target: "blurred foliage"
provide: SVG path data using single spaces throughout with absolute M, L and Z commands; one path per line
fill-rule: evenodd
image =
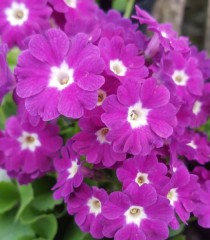
M 0 185 L 0 239 L 9 240 L 22 240 L 37 239 L 53 240 L 57 232 L 57 220 L 54 211 L 55 207 L 63 203 L 60 201 L 55 201 L 52 196 L 52 192 L 51 191 L 52 185 L 48 185 L 48 191 L 44 193 L 34 194 L 34 190 L 32 185 L 30 184 L 26 186 L 21 186 L 14 182 L 1 182 Z M 46 177 L 40 180 L 44 183 L 48 177 Z

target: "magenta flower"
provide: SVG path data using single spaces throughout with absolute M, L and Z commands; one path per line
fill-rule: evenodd
M 123 183 L 123 189 L 125 189 L 130 186 L 129 185 L 134 183 L 138 185 L 140 187 L 144 185 L 145 184 L 152 184 L 156 189 L 159 193 L 164 184 L 168 181 L 168 177 L 166 177 L 168 170 L 165 164 L 161 163 L 159 163 L 157 158 L 156 156 L 152 154 L 152 155 L 146 157 L 136 156 L 132 158 L 128 159 L 124 161 L 123 166 L 117 169 L 117 176 L 119 180 Z
M 174 208 L 175 213 L 179 216 L 180 220 L 186 224 L 187 224 L 187 221 L 190 217 L 190 213 L 195 209 L 196 194 L 199 190 L 198 177 L 195 175 L 189 173 L 187 169 L 183 166 L 178 167 L 180 168 L 175 169 L 175 171 L 172 176 L 170 181 L 163 187 L 162 192 L 170 201 L 170 205 Z M 173 219 L 170 223 L 170 227 L 173 229 L 177 229 L 179 227 L 179 223 L 175 216 L 175 214 Z
M 198 66 L 202 73 L 204 78 L 204 80 L 208 80 L 210 77 L 210 67 L 209 69 L 210 62 L 210 58 L 208 56 L 208 52 L 204 50 L 200 52 L 198 50 L 195 46 L 192 46 L 191 49 L 191 55 L 196 58 L 198 59 Z
M 10 176 L 16 178 L 21 184 L 25 184 L 45 174 L 53 169 L 53 163 L 52 158 L 55 157 L 62 144 L 62 139 L 58 135 L 58 127 L 51 124 L 45 124 L 44 122 L 40 122 L 36 127 L 32 126 L 30 123 L 26 123 L 20 124 L 18 117 L 12 117 L 7 120 L 5 132 L 4 136 L 0 138 L 0 151 L 4 151 L 5 158 L 4 159 L 4 167 L 7 171 Z
M 56 11 L 63 13 L 68 13 L 68 15 L 81 14 L 86 14 L 87 16 L 96 9 L 97 5 L 95 4 L 94 0 L 48 0 L 48 1 L 53 7 Z
M 169 234 L 168 228 L 168 224 L 172 218 L 172 210 L 167 199 L 157 194 L 154 188 L 150 185 L 145 184 L 140 188 L 136 185 L 132 186 L 127 192 L 114 192 L 110 194 L 109 201 L 107 201 L 102 209 L 102 213 L 105 218 L 103 232 L 105 236 L 110 238 L 114 237 L 115 240 L 123 240 L 121 239 L 134 240 L 138 239 L 147 240 L 152 240 L 157 239 L 162 240 L 167 238 Z
M 99 38 L 101 33 L 101 29 L 99 23 L 99 21 L 94 18 L 87 18 L 83 17 L 83 18 L 79 15 L 78 17 L 72 18 L 71 14 L 65 25 L 65 32 L 68 36 L 72 37 L 76 35 L 78 33 L 84 33 L 88 35 L 88 38 L 90 42 L 95 43 Z
M 7 50 L 8 52 L 7 45 L 5 44 L 0 44 L 0 103 L 7 92 L 8 92 L 14 88 L 15 84 L 14 78 L 10 70 L 9 69 L 7 62 Z
M 195 208 L 193 212 L 194 214 L 198 219 L 198 224 L 203 227 L 206 228 L 210 228 L 210 217 L 209 219 L 210 213 L 210 200 L 209 202 L 210 196 L 210 171 L 209 171 L 202 167 L 196 167 L 193 172 L 195 174 L 199 177 L 199 182 L 201 186 L 201 189 L 197 193 L 199 201 L 197 201 Z
M 202 74 L 198 67 L 198 62 L 196 58 L 192 57 L 187 58 L 187 57 L 178 52 L 172 51 L 163 59 L 163 71 L 166 76 L 165 77 L 166 84 L 169 84 L 166 82 L 171 82 L 174 84 L 176 93 L 181 99 L 184 103 L 186 103 L 191 99 L 196 97 L 197 96 L 201 96 L 203 88 L 204 83 Z
M 60 30 L 54 29 L 50 29 L 43 35 L 36 35 L 32 37 L 29 43 L 29 48 L 20 55 L 18 65 L 15 70 L 18 81 L 17 86 L 17 93 L 21 98 L 25 98 L 25 103 L 27 111 L 34 116 L 38 115 L 45 121 L 55 119 L 61 114 L 67 117 L 74 118 L 80 118 L 84 113 L 84 109 L 92 110 L 97 105 L 97 90 L 104 84 L 104 77 L 99 74 L 103 71 L 104 67 L 103 61 L 101 59 L 99 49 L 95 46 L 88 42 L 87 36 L 83 34 L 78 34 L 70 41 L 65 33 Z
M 108 195 L 104 189 L 99 189 L 95 187 L 90 188 L 88 185 L 84 184 L 72 194 L 67 201 L 69 214 L 74 215 L 75 215 L 75 220 L 83 232 L 89 232 L 95 239 L 103 238 L 104 236 L 102 232 L 103 225 L 102 222 L 103 218 L 102 213 L 102 208 L 104 204 L 108 199 Z
M 14 93 L 13 96 L 15 101 L 17 105 L 17 115 L 19 118 L 21 124 L 25 122 L 29 122 L 31 125 L 36 126 L 38 125 L 41 119 L 40 116 L 34 116 L 30 115 L 28 111 L 27 111 L 25 107 L 25 103 L 24 99 L 20 98 L 16 93 L 16 91 L 12 92 Z
M 149 30 L 155 33 L 151 39 L 152 43 L 153 44 L 149 43 L 148 45 L 149 49 L 146 49 L 146 55 L 148 55 L 152 58 L 153 54 L 148 54 L 149 51 L 149 53 L 153 52 L 157 53 L 157 51 L 159 51 L 160 44 L 164 49 L 165 51 L 169 51 L 173 50 L 181 52 L 188 52 L 190 51 L 189 44 L 189 40 L 185 37 L 178 37 L 178 34 L 173 30 L 172 25 L 168 23 L 160 24 L 151 16 L 145 11 L 136 6 L 136 12 L 137 16 L 133 16 L 133 18 L 137 19 L 142 24 L 146 24 Z
M 204 86 L 203 93 L 201 97 L 193 101 L 192 109 L 193 117 L 192 117 L 190 126 L 193 127 L 198 127 L 205 123 L 207 120 L 210 114 L 209 115 L 210 103 L 210 85 L 209 83 L 205 83 Z
M 157 85 L 156 80 L 151 78 L 152 79 L 146 79 L 142 85 L 134 81 L 128 81 L 125 85 L 118 88 L 117 96 L 114 95 L 108 96 L 104 102 L 103 107 L 106 113 L 102 114 L 102 120 L 110 130 L 107 136 L 107 140 L 113 142 L 113 149 L 117 152 L 127 152 L 136 155 L 140 154 L 145 155 L 149 154 L 154 147 L 159 147 L 163 146 L 164 140 L 171 136 L 173 132 L 173 128 L 176 124 L 176 116 L 175 118 L 176 111 L 175 107 L 170 103 L 170 92 L 163 86 Z
M 138 49 L 134 44 L 130 44 L 126 45 L 123 39 L 123 38 L 117 36 L 110 39 L 112 40 L 107 39 L 109 38 L 101 38 L 99 45 L 98 43 L 101 53 L 101 55 L 105 62 L 106 66 L 105 70 L 107 74 L 112 75 L 116 77 L 123 83 L 128 79 L 138 80 L 142 79 L 147 76 L 148 76 L 148 72 L 147 68 L 144 64 L 144 57 L 138 55 Z
M 178 139 L 176 144 L 177 153 L 180 155 L 184 156 L 189 160 L 195 160 L 201 164 L 205 164 L 205 163 L 209 162 L 210 158 L 210 149 L 207 136 L 203 134 L 196 133 L 192 131 L 187 131 L 182 137 Z
M 9 48 L 16 46 L 23 48 L 24 46 L 23 40 L 32 34 L 41 32 L 41 31 L 45 30 L 50 27 L 49 19 L 51 12 L 51 8 L 46 5 L 47 0 L 38 0 L 40 1 L 32 0 L 13 0 L 15 1 L 7 0 L 1 0 L 0 7 L 0 16 L 1 20 L 0 27 L 0 31 L 1 37 L 4 42 L 8 44 Z
M 113 149 L 112 145 L 106 138 L 106 136 L 109 131 L 109 130 L 101 120 L 99 114 L 98 116 L 94 116 L 87 118 L 81 118 L 79 121 L 79 127 L 80 127 L 82 131 L 74 136 L 73 139 L 74 143 L 73 145 L 73 149 L 81 155 L 85 155 L 86 157 L 87 162 L 95 164 L 102 164 L 106 167 L 108 167 L 112 166 L 118 161 L 123 161 L 126 157 L 124 153 L 117 153 L 113 151 Z
M 84 174 L 82 163 L 81 164 L 79 158 L 77 155 L 72 149 L 72 142 L 68 141 L 65 147 L 63 147 L 61 151 L 62 157 L 63 158 L 55 158 L 54 163 L 55 169 L 58 174 L 57 184 L 53 187 L 53 190 L 55 190 L 54 195 L 53 195 L 55 199 L 58 199 L 68 197 L 74 190 L 74 188 L 78 188 L 82 183 L 83 182 Z

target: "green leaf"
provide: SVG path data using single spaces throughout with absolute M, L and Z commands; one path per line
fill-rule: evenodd
M 18 220 L 19 219 L 21 215 L 24 210 L 32 200 L 33 198 L 33 190 L 31 185 L 29 184 L 30 185 L 23 186 L 19 186 L 20 202 L 20 206 L 15 218 L 15 220 Z
M 174 240 L 186 240 L 186 236 L 182 235 L 179 235 L 173 238 L 171 239 Z
M 14 207 L 17 203 L 19 198 L 16 186 L 11 182 L 0 182 L 0 214 L 6 212 Z
M 81 231 L 77 225 L 73 222 L 69 225 L 69 227 L 65 235 L 64 240 L 74 240 L 72 239 L 79 240 L 94 240 L 90 235 L 85 233 Z
M 62 202 L 61 200 L 59 201 L 54 200 L 52 196 L 52 193 L 51 192 L 47 192 L 47 193 L 42 194 L 34 198 L 31 204 L 34 208 L 40 211 L 46 211 L 52 209 L 54 209 L 55 206 L 61 204 Z
M 0 107 L 0 129 L 4 129 L 4 126 L 7 119 L 8 118 L 11 116 L 16 114 L 16 104 L 14 102 L 11 94 L 7 94 L 4 98 L 2 103 Z
M 13 210 L 9 212 L 2 215 L 0 215 L 0 239 L 5 240 L 16 240 L 21 238 L 25 236 L 29 236 L 34 237 L 34 232 L 30 226 L 28 225 L 23 225 L 18 221 L 14 222 L 15 212 L 15 210 Z
M 178 235 L 184 231 L 185 225 L 182 223 L 180 223 L 180 228 L 176 230 L 169 229 L 171 230 L 170 231 L 169 237 L 173 237 L 177 235 Z
M 35 197 L 50 191 L 53 186 L 55 185 L 56 181 L 56 179 L 54 177 L 50 176 L 45 176 L 43 177 L 39 179 L 38 179 L 32 183 L 33 188 L 34 192 L 34 195 Z
M 40 237 L 45 238 L 49 240 L 53 240 L 55 235 L 56 235 L 58 226 L 57 225 L 57 221 L 54 215 L 52 214 L 48 215 L 44 215 L 40 216 L 40 218 L 35 222 L 31 225 L 34 230 Z
M 42 213 L 36 209 L 34 209 L 31 205 L 30 203 L 29 205 L 25 207 L 21 214 L 20 219 L 20 221 L 24 224 L 30 224 L 36 222 L 40 217 L 41 214 L 42 216 Z
M 10 51 L 9 52 L 7 56 L 7 61 L 11 70 L 15 70 L 14 69 L 17 63 L 17 59 L 19 54 L 20 54 L 20 49 L 16 47 L 14 48 Z
M 112 8 L 117 9 L 119 11 L 124 12 L 126 7 L 127 1 L 123 0 L 113 0 L 112 3 Z

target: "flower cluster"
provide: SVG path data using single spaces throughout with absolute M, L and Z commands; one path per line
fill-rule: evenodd
M 5 131 L 0 133 L 0 167 L 5 169 L 10 177 L 15 178 L 24 185 L 54 170 L 58 176 L 56 185 L 53 187 L 55 200 L 63 198 L 67 205 L 68 213 L 75 216 L 75 221 L 82 231 L 90 233 L 95 239 L 108 238 L 131 240 L 163 240 L 169 237 L 169 228 L 178 229 L 181 221 L 185 225 L 193 213 L 201 226 L 210 228 L 210 174 L 204 166 L 210 162 L 210 144 L 207 137 L 199 127 L 206 122 L 210 114 L 210 61 L 204 52 L 199 52 L 186 37 L 179 37 L 170 24 L 160 24 L 143 10 L 137 7 L 134 19 L 140 24 L 146 24 L 151 34 L 149 38 L 138 30 L 138 24 L 133 24 L 131 20 L 123 18 L 119 13 L 113 10 L 105 14 L 93 1 L 79 0 L 61 0 L 38 1 L 20 0 L 14 1 L 2 0 L 0 4 L 0 31 L 3 41 L 10 47 L 17 46 L 22 49 L 13 76 L 6 65 L 6 44 L 0 47 L 0 67 L 2 76 L 0 80 L 0 97 L 15 87 L 13 94 L 17 107 L 17 115 L 7 119 Z M 59 119 L 64 119 L 69 123 L 68 128 L 79 127 L 80 131 L 69 136 L 65 146 L 61 147 L 62 143 L 57 124 Z

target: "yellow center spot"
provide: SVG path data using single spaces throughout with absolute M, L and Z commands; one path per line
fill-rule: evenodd
M 33 143 L 35 140 L 35 138 L 31 136 L 27 136 L 26 138 L 26 142 L 31 143 Z
M 130 211 L 130 214 L 135 215 L 139 214 L 140 213 L 140 209 L 136 208 L 132 208 Z
M 23 11 L 19 10 L 16 10 L 14 14 L 14 17 L 17 19 L 21 19 L 25 16 L 24 15 Z

